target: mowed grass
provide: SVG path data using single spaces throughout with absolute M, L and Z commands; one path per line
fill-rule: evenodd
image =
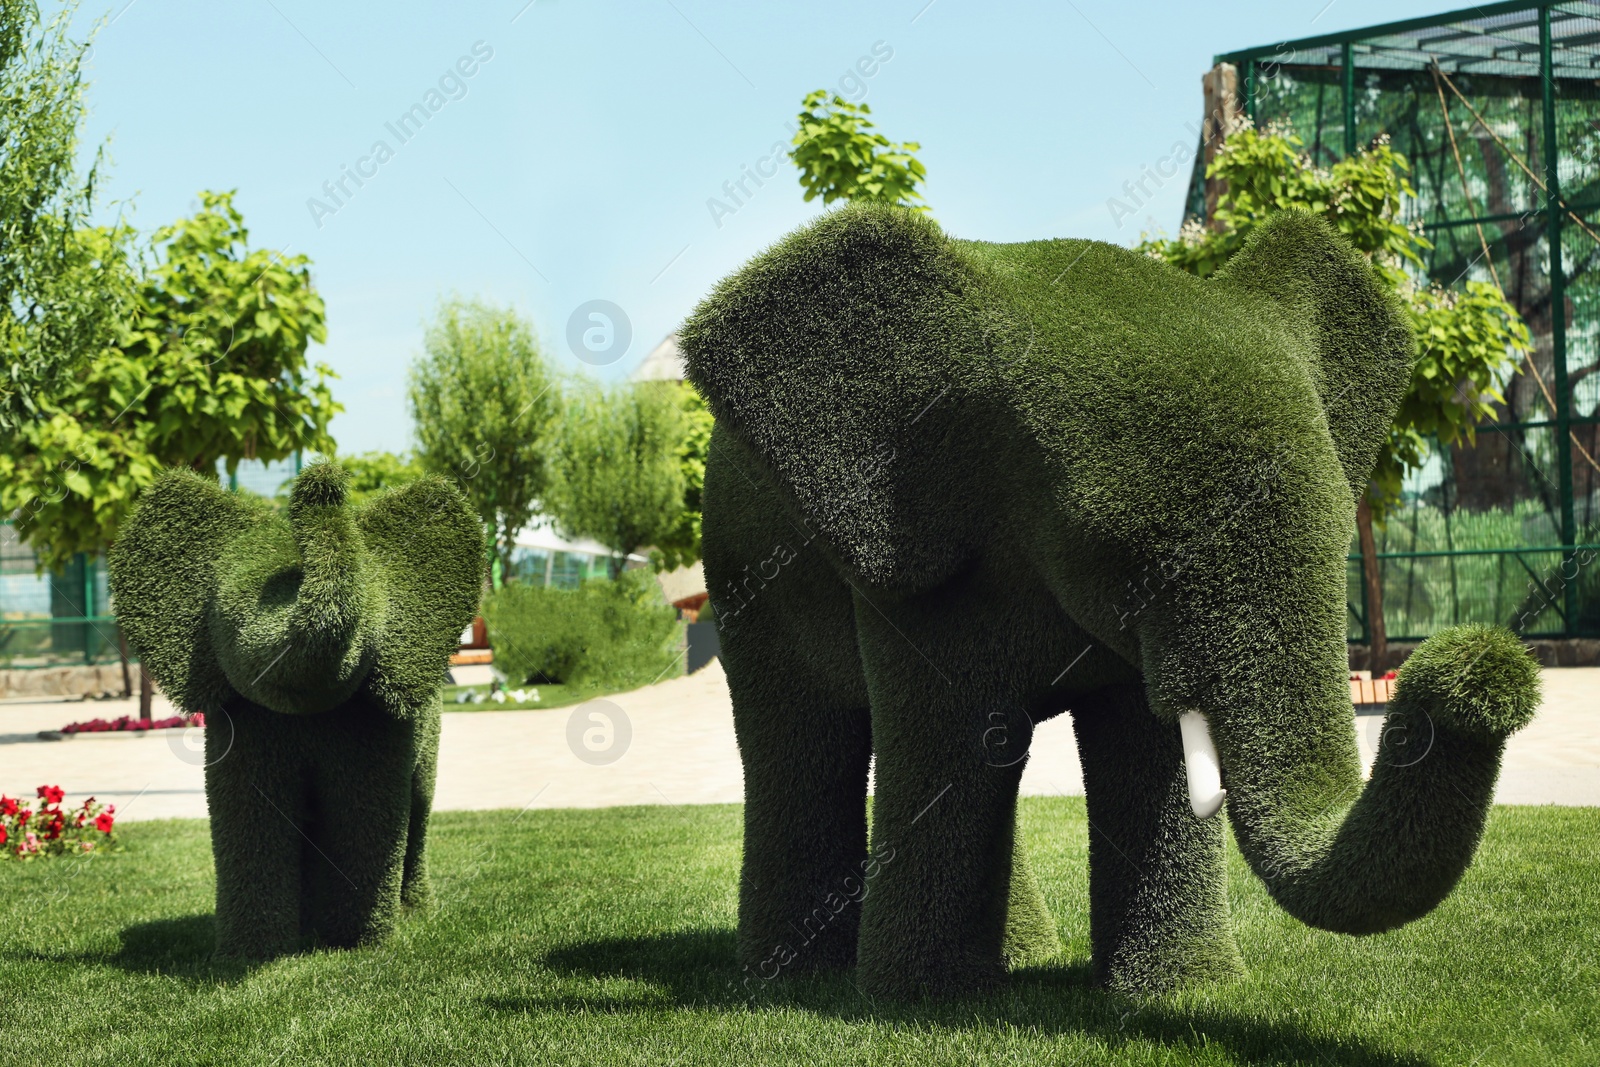
M 1088 984 L 1086 826 L 1081 798 L 1025 799 L 1023 829 L 1068 947 L 1059 962 L 1017 973 L 1006 991 L 959 1003 L 902 1005 L 866 999 L 845 976 L 742 984 L 733 957 L 741 811 L 731 806 L 438 814 L 430 850 L 436 899 L 380 948 L 306 953 L 249 969 L 212 961 L 212 870 L 204 821 L 127 824 L 122 852 L 63 862 L 1 865 L 0 1064 L 384 1064 L 654 1064 L 1136 1064 L 1600 1064 L 1600 809 L 1495 808 L 1480 857 L 1453 896 L 1429 918 L 1387 935 L 1358 939 L 1311 931 L 1281 913 L 1234 855 L 1231 906 L 1249 978 L 1140 1004 L 1101 992 Z

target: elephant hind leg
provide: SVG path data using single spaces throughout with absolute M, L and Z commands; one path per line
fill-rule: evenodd
M 873 865 L 867 854 L 866 796 L 873 737 L 868 695 L 860 664 L 851 593 L 806 531 L 787 520 L 784 502 L 751 458 L 719 428 L 707 463 L 704 518 L 704 566 L 720 632 L 721 658 L 732 698 L 734 723 L 744 774 L 744 846 L 738 910 L 738 947 L 744 990 L 752 994 L 780 975 L 852 966 L 856 961 L 859 923 Z
M 1054 918 L 1050 913 L 1037 878 L 1027 858 L 1019 827 L 1014 826 L 1010 880 L 1003 954 L 1011 969 L 1043 963 L 1060 953 L 1063 947 Z
M 1098 982 L 1121 993 L 1150 996 L 1192 981 L 1233 977 L 1243 973 L 1243 965 L 1228 920 L 1222 819 L 1197 820 L 1189 805 L 1178 727 L 1151 714 L 1142 687 L 1122 684 L 1088 694 L 1074 702 L 1073 717 L 1086 791 L 1090 847 L 1090 918 L 1094 971 Z
M 417 749 L 417 765 L 412 777 L 410 810 L 402 875 L 402 906 L 408 909 L 424 906 L 432 895 L 426 865 L 426 839 L 435 786 L 439 738 L 440 721 L 436 711 L 431 717 L 418 724 Z

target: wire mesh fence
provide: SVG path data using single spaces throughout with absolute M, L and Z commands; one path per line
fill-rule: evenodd
M 1215 57 L 1238 68 L 1244 114 L 1259 126 L 1286 126 L 1304 142 L 1311 164 L 1324 167 L 1386 135 L 1408 160 L 1417 194 L 1405 211 L 1434 245 L 1426 260 L 1427 281 L 1450 289 L 1475 279 L 1499 284 L 1528 326 L 1535 348 L 1504 384 L 1505 401 L 1473 440 L 1436 449 L 1430 464 L 1407 480 L 1403 507 L 1378 534 L 1385 628 L 1392 639 L 1419 639 L 1455 622 L 1501 622 L 1530 637 L 1600 637 L 1600 575 L 1592 549 L 1600 537 L 1600 1 L 1552 4 L 1504 3 L 1423 19 L 1249 49 Z M 1350 638 L 1364 641 L 1367 618 L 1358 564 L 1351 561 Z M 1197 175 L 1189 189 L 1189 216 L 1203 219 L 1205 196 Z

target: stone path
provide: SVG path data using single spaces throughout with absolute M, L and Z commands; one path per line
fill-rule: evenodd
M 448 712 L 444 715 L 436 807 L 441 810 L 740 802 L 742 780 L 725 681 L 718 663 L 694 675 L 571 708 L 550 711 Z M 130 819 L 204 817 L 203 763 L 199 731 L 162 731 L 136 736 L 84 736 L 61 742 L 38 741 L 35 734 L 75 719 L 112 718 L 133 711 L 133 701 L 0 705 L 0 791 L 31 796 L 39 783 L 61 784 L 75 800 L 92 793 Z M 1600 805 L 1600 667 L 1545 670 L 1546 701 L 1535 723 L 1512 739 L 1497 794 L 1499 803 Z M 1039 726 L 1021 788 L 1029 795 L 1082 794 L 1082 783 L 1068 715 Z M 1381 716 L 1359 716 L 1357 741 L 1369 762 L 1381 732 Z M 171 714 L 169 704 L 158 698 L 157 715 Z

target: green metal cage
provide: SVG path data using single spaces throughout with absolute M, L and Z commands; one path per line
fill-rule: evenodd
M 1470 279 L 1497 282 L 1522 314 L 1536 349 L 1504 386 L 1506 401 L 1473 441 L 1435 449 L 1430 463 L 1407 480 L 1404 508 L 1378 532 L 1385 621 L 1390 640 L 1417 640 L 1453 623 L 1475 621 L 1505 624 L 1528 637 L 1600 637 L 1600 383 L 1600 2 L 1542 4 L 1508 3 L 1238 51 L 1214 58 L 1237 66 L 1243 114 L 1258 126 L 1287 126 L 1305 143 L 1310 165 L 1325 166 L 1386 134 L 1410 163 L 1417 196 L 1405 209 L 1434 245 L 1425 265 L 1431 281 L 1452 288 Z M 1365 640 L 1367 624 L 1358 561 L 1351 560 L 1350 640 Z M 1190 183 L 1187 215 L 1203 220 L 1206 207 L 1199 162 Z

